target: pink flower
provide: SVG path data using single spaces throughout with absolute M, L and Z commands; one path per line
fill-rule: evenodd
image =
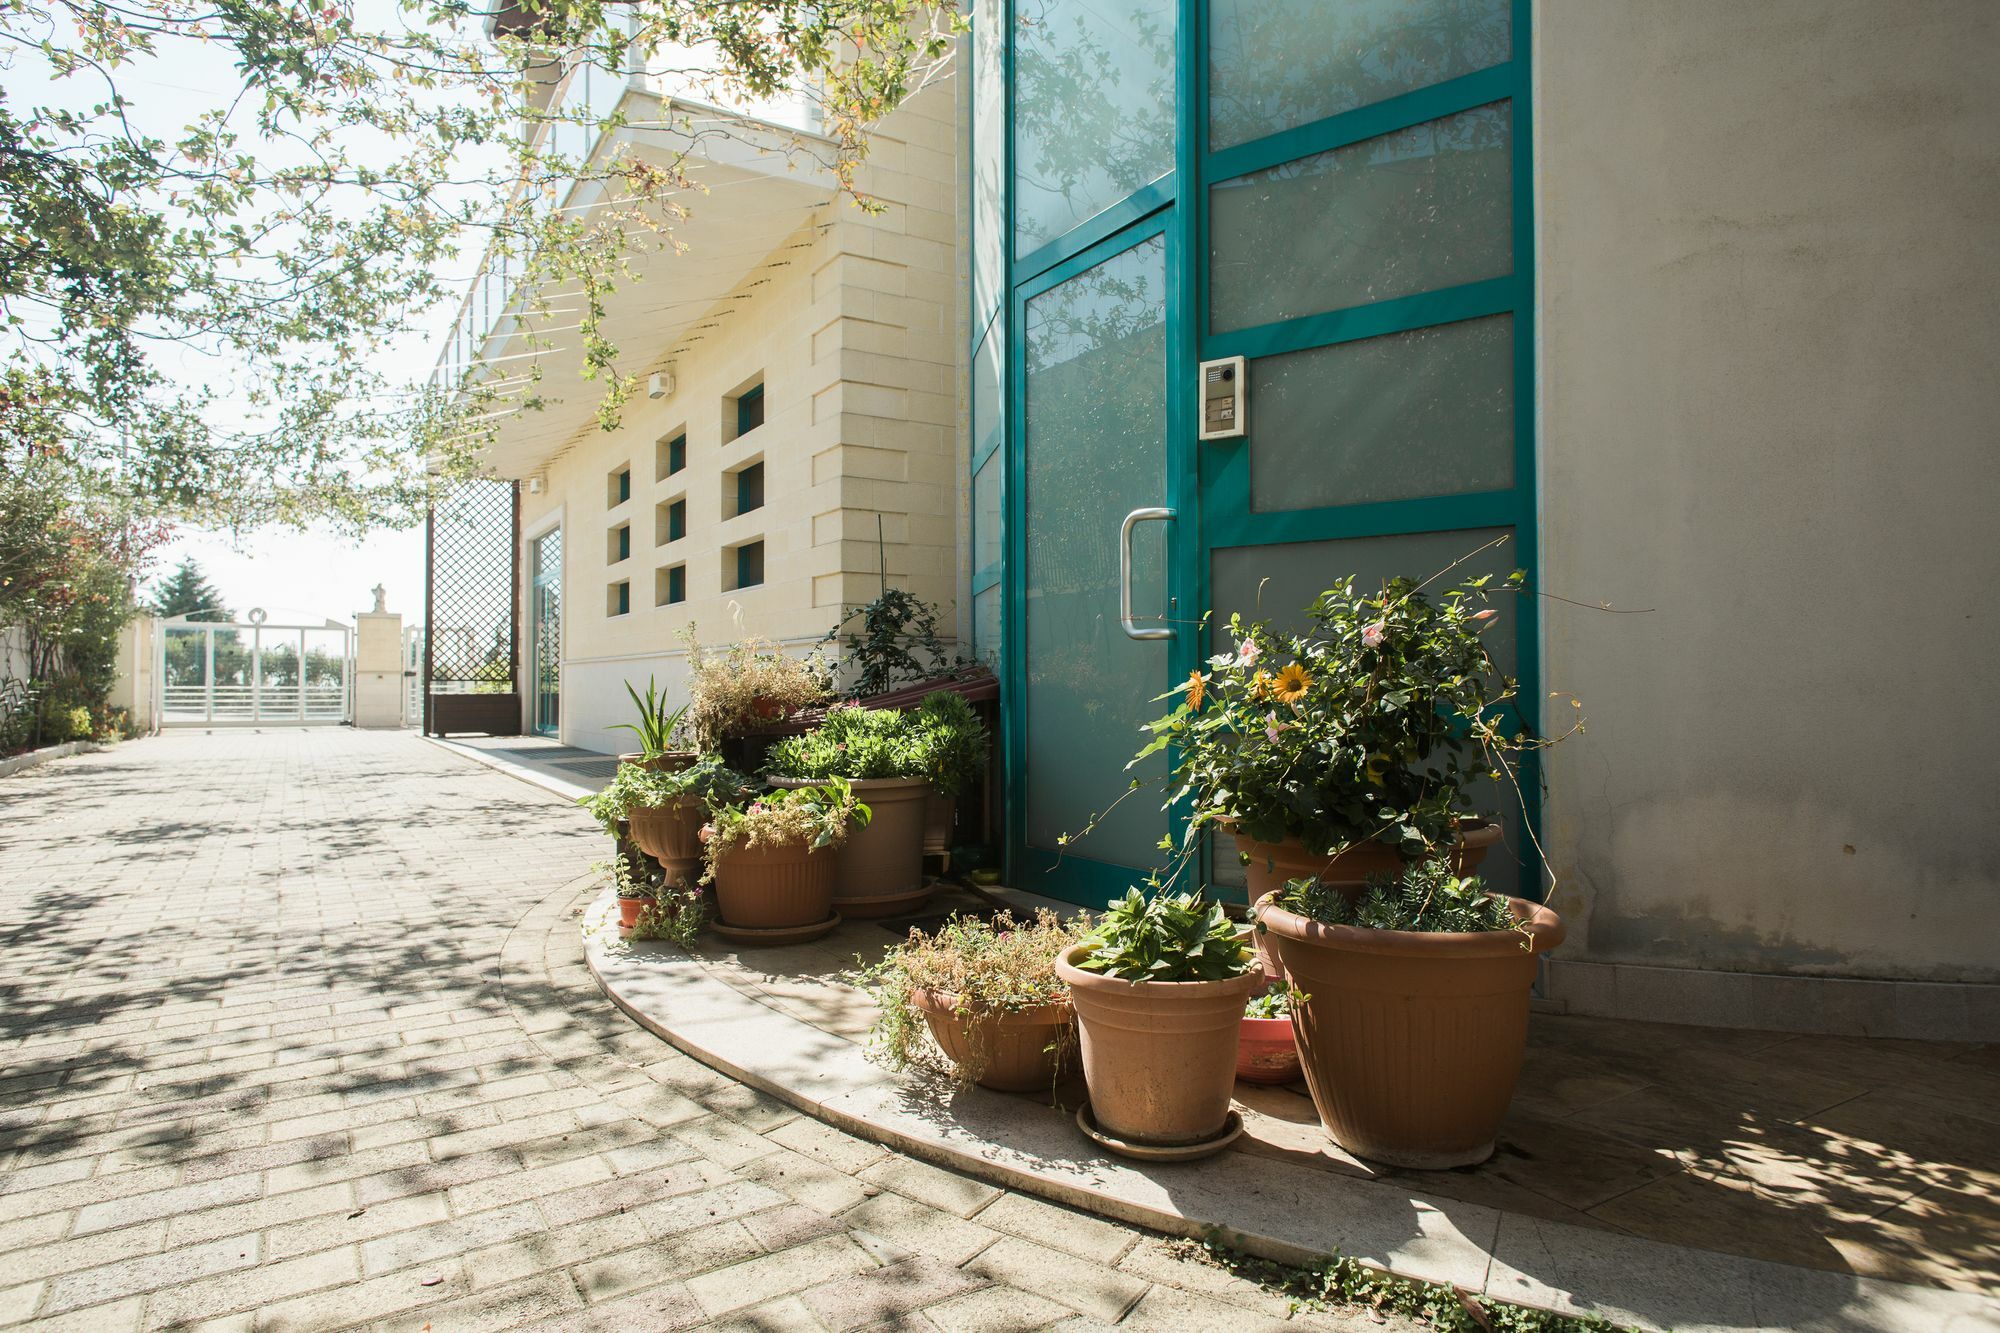
M 1384 623 L 1378 621 L 1363 627 L 1361 635 L 1364 646 L 1370 648 L 1380 647 L 1386 637 L 1386 627 Z
M 1268 712 L 1267 717 L 1267 723 L 1265 733 L 1269 742 L 1276 743 L 1281 733 L 1292 726 L 1288 723 L 1282 723 L 1277 720 L 1274 712 Z
M 1241 668 L 1247 669 L 1253 666 L 1258 659 L 1261 651 L 1254 640 L 1246 640 L 1240 645 L 1237 664 Z
M 698 831 L 698 839 L 705 844 L 711 841 L 716 834 L 716 830 L 712 824 L 703 824 Z
M 1489 607 L 1474 614 L 1468 619 L 1475 627 L 1475 632 L 1482 632 L 1497 620 L 1498 610 Z

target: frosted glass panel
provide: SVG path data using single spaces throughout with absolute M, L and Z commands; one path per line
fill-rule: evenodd
M 974 353 L 971 375 L 971 457 L 977 461 L 997 444 L 1001 417 L 1000 407 L 1002 390 L 999 345 L 1000 340 L 997 330 L 989 330 Z
M 1506 275 L 1512 271 L 1512 105 L 1503 101 L 1222 182 L 1211 189 L 1211 329 L 1220 332 L 1330 311 Z
M 976 574 L 999 565 L 1003 548 L 1002 478 L 1003 472 L 1003 458 L 996 452 L 976 471 L 973 481 L 973 535 L 972 570 Z
M 1310 508 L 1509 489 L 1513 482 L 1514 431 L 1513 316 L 1498 315 L 1253 360 L 1249 366 L 1251 508 L 1258 511 Z
M 1213 0 L 1209 0 L 1210 145 L 1219 150 L 1506 62 L 1511 56 L 1510 0 Z
M 1015 254 L 1022 255 L 1059 236 L 1172 170 L 1175 126 L 1173 64 L 1176 0 L 1015 0 Z
M 972 294 L 974 327 L 985 325 L 999 307 L 1004 289 L 1004 268 L 1007 240 L 1003 228 L 1005 109 L 1002 53 L 1005 34 L 1000 0 L 979 0 L 974 8 L 972 46 L 973 101 L 972 152 L 973 198 Z
M 1003 645 L 1002 606 L 1002 588 L 995 586 L 973 596 L 975 651 L 978 659 L 991 670 L 998 672 Z
M 1164 246 L 1156 236 L 1027 302 L 1025 440 L 1027 839 L 1031 846 L 1054 850 L 1059 834 L 1078 831 L 1092 812 L 1105 810 L 1135 776 L 1157 778 L 1161 768 L 1126 774 L 1140 725 L 1161 711 L 1147 700 L 1166 686 L 1166 643 L 1130 640 L 1119 627 L 1118 538 L 1122 517 L 1135 508 L 1161 505 L 1165 495 L 1165 413 Z M 1157 800 L 1130 800 L 1073 850 L 1087 859 L 1150 867 L 1166 825 Z M 1134 532 L 1134 611 L 1158 617 L 1165 611 L 1163 523 L 1146 523 Z
M 1211 586 L 1215 609 L 1210 649 L 1221 650 L 1228 638 L 1226 626 L 1231 611 L 1280 627 L 1298 627 L 1303 620 L 1302 610 L 1338 576 L 1353 575 L 1358 589 L 1373 591 L 1387 578 L 1402 574 L 1424 579 L 1511 531 L 1497 528 L 1215 549 L 1211 559 Z M 1495 886 L 1519 893 L 1522 839 L 1519 805 L 1512 792 L 1493 782 L 1482 782 L 1468 792 L 1468 802 L 1475 811 L 1501 817 L 1505 844 L 1492 850 L 1481 873 Z M 1502 674 L 1517 675 L 1519 596 L 1503 590 L 1489 603 L 1501 613 L 1496 625 L 1483 636 Z M 1430 586 L 1439 593 L 1480 574 L 1504 575 L 1517 566 L 1518 554 L 1511 540 L 1474 556 Z M 1215 884 L 1240 891 L 1245 882 L 1228 838 L 1218 837 L 1211 872 Z

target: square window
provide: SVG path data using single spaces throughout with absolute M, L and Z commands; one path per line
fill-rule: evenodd
M 686 571 L 684 565 L 677 565 L 656 570 L 656 605 L 664 606 L 686 601 Z
M 614 507 L 628 500 L 631 494 L 631 470 L 629 465 L 625 465 L 611 473 L 608 480 L 607 499 L 607 507 Z
M 607 615 L 615 617 L 630 614 L 630 581 L 620 581 L 609 586 L 607 598 Z
M 764 464 L 759 462 L 736 472 L 736 514 L 742 514 L 762 507 L 764 503 Z
M 740 438 L 763 424 L 765 419 L 765 390 L 761 382 L 740 393 L 736 401 L 736 436 Z
M 764 581 L 764 544 L 761 540 L 745 544 L 735 549 L 735 581 L 732 588 L 739 589 L 760 586 Z
M 671 502 L 668 508 L 668 541 L 680 540 L 686 536 L 686 502 L 684 498 Z
M 631 553 L 631 533 L 630 524 L 626 523 L 611 529 L 608 535 L 607 550 L 607 561 L 614 564 L 629 558 Z
M 662 480 L 683 470 L 686 466 L 686 432 L 680 432 L 668 439 L 663 439 L 658 445 L 656 463 L 656 480 Z

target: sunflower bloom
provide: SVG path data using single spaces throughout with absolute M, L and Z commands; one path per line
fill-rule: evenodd
M 1190 711 L 1199 711 L 1205 697 L 1205 680 L 1199 671 L 1191 671 L 1186 692 L 1186 701 Z
M 1266 670 L 1258 669 L 1248 683 L 1248 689 L 1252 698 L 1261 700 L 1268 696 L 1272 683 L 1272 675 Z
M 1300 663 L 1291 663 L 1282 668 L 1271 684 L 1272 693 L 1279 702 L 1287 704 L 1296 704 L 1303 699 L 1311 683 L 1311 677 Z

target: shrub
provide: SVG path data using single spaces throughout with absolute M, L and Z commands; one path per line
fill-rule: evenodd
M 923 775 L 929 778 L 939 795 L 954 798 L 984 775 L 987 766 L 990 740 L 986 728 L 969 702 L 956 692 L 945 690 L 926 695 L 912 716 L 913 744 Z
M 1189 893 L 1145 895 L 1135 888 L 1108 908 L 1098 926 L 1083 939 L 1090 949 L 1076 964 L 1079 969 L 1133 982 L 1156 981 L 1170 982 L 1219 980 L 1239 976 L 1260 966 L 1240 927 L 1230 921 L 1219 904 Z
M 712 882 L 716 862 L 737 846 L 756 848 L 804 843 L 814 849 L 839 846 L 853 827 L 866 826 L 873 812 L 855 798 L 846 780 L 837 778 L 822 785 L 768 792 L 740 804 L 725 804 L 713 809 L 710 823 L 703 828 L 705 868 L 702 883 Z
M 788 778 L 830 778 L 863 779 L 927 777 L 923 756 L 916 744 L 916 728 L 910 715 L 894 710 L 872 710 L 855 706 L 831 708 L 820 726 L 801 735 L 786 737 L 774 742 L 766 753 L 765 772 Z
M 1398 877 L 1372 876 L 1365 891 L 1358 896 L 1306 879 L 1289 881 L 1279 896 L 1280 906 L 1329 924 L 1372 929 L 1423 932 L 1485 932 L 1520 929 L 1505 898 L 1488 891 L 1478 877 L 1456 877 L 1449 861 L 1440 858 L 1409 863 Z
M 786 655 L 775 643 L 752 638 L 714 650 L 703 650 L 695 641 L 692 625 L 682 632 L 690 662 L 689 701 L 684 721 L 701 751 L 714 751 L 723 741 L 780 721 L 797 711 L 824 703 L 830 695 L 831 672 L 816 652 L 801 659 Z
M 578 800 L 609 834 L 615 835 L 617 823 L 635 809 L 659 808 L 684 795 L 698 796 L 710 809 L 739 800 L 753 787 L 751 779 L 724 764 L 719 756 L 707 755 L 686 768 L 674 771 L 658 771 L 638 763 L 620 764 L 611 783 L 599 792 Z

